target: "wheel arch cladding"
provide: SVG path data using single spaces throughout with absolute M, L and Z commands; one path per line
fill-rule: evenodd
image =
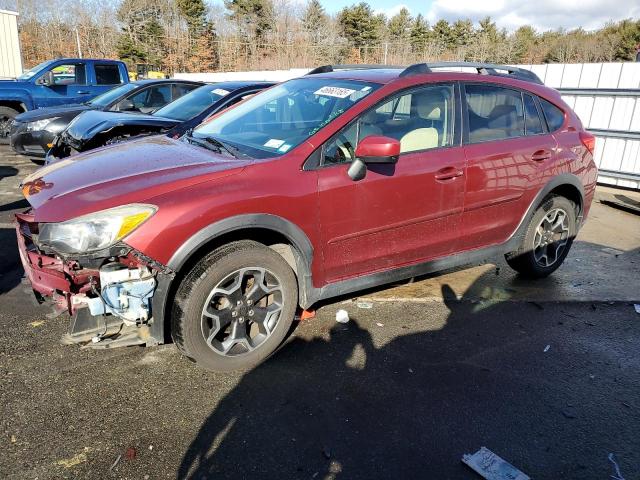
M 528 213 L 535 211 L 544 201 L 550 195 L 555 195 L 562 196 L 572 201 L 576 206 L 576 217 L 581 219 L 584 205 L 584 189 L 580 180 L 576 175 L 569 173 L 563 173 L 552 178 L 540 191 L 536 196 L 534 201 L 531 206 Z
M 175 277 L 164 279 L 161 286 L 156 292 L 159 298 L 154 298 L 154 320 L 159 319 L 163 324 L 164 338 L 170 338 L 168 315 L 171 311 L 171 304 L 177 288 L 183 278 L 193 267 L 199 259 L 222 245 L 241 240 L 253 240 L 270 247 L 282 256 L 292 268 L 297 279 L 301 304 L 305 304 L 311 282 L 311 267 L 313 259 L 313 247 L 307 236 L 298 226 L 283 218 L 272 214 L 248 214 L 228 218 L 212 224 L 202 229 L 183 243 L 170 259 L 167 266 L 176 273 Z

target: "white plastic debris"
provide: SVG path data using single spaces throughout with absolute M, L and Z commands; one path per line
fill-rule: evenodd
M 369 309 L 373 308 L 373 304 L 372 302 L 364 301 L 360 301 L 356 303 L 357 307 L 363 309 Z
M 349 322 L 349 316 L 347 311 L 342 309 L 341 309 L 336 312 L 336 320 L 337 322 L 345 324 Z
M 384 324 L 380 322 L 378 322 L 375 324 L 379 327 L 384 327 Z
M 467 465 L 473 470 L 487 480 L 530 480 L 530 477 L 519 470 L 485 447 L 481 447 L 480 450 L 473 454 L 467 454 L 463 455 L 462 462 Z
M 636 313 L 640 314 L 640 304 L 634 304 L 634 308 L 636 312 Z
M 549 351 L 550 347 L 550 345 L 546 345 L 546 346 L 543 351 L 545 353 Z

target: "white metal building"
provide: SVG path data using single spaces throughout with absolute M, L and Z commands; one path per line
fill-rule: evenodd
M 23 73 L 21 53 L 18 34 L 17 19 L 18 13 L 5 10 L 0 10 L 0 78 L 14 78 Z

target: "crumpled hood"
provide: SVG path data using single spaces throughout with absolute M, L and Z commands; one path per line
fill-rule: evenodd
M 56 106 L 37 109 L 24 112 L 16 116 L 15 120 L 19 122 L 31 122 L 43 119 L 55 117 L 59 117 L 76 114 L 86 110 L 95 109 L 91 105 L 77 104 L 70 104 L 72 105 L 60 106 Z
M 159 135 L 102 148 L 67 158 L 38 170 L 23 180 L 22 192 L 34 209 L 35 222 L 59 222 L 104 209 L 136 202 L 145 202 L 158 195 L 199 183 L 239 173 L 252 161 L 230 158 L 184 142 Z
M 124 125 L 155 126 L 170 128 L 179 123 L 179 121 L 147 114 L 131 113 L 109 112 L 93 110 L 81 113 L 69 126 L 65 132 L 65 135 L 71 137 L 76 143 L 81 144 L 91 139 L 101 132 L 106 132 L 115 127 Z

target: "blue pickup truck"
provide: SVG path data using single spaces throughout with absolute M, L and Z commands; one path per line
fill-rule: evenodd
M 63 58 L 44 62 L 24 73 L 15 80 L 0 80 L 0 143 L 8 143 L 8 137 L 12 119 L 21 112 L 46 107 L 68 104 L 74 104 L 86 102 L 99 94 L 116 86 L 129 82 L 127 69 L 124 63 L 119 61 L 99 59 L 85 59 Z

